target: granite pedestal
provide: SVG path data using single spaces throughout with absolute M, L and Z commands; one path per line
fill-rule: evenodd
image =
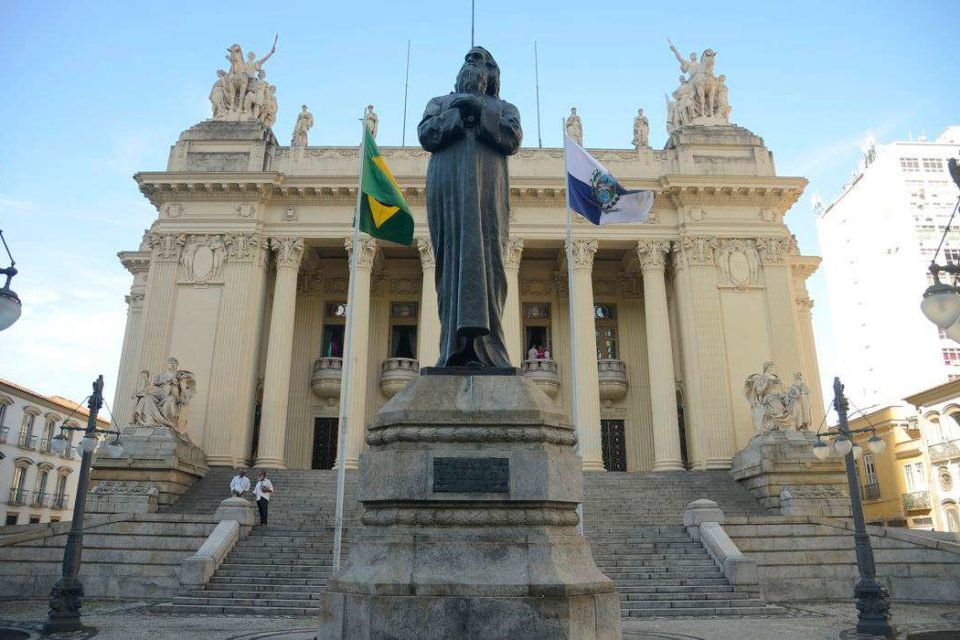
M 322 597 L 318 638 L 360 640 L 378 638 L 429 640 L 462 639 L 621 639 L 619 599 L 610 580 L 597 569 L 585 540 L 576 533 L 578 503 L 582 501 L 582 474 L 574 430 L 564 423 L 558 408 L 534 383 L 508 370 L 491 375 L 422 375 L 386 404 L 367 429 L 368 450 L 361 455 L 359 496 L 364 509 L 360 533 L 350 540 L 350 554 Z

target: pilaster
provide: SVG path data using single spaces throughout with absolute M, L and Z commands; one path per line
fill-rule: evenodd
M 804 378 L 810 391 L 810 398 L 812 413 L 811 419 L 814 426 L 820 424 L 824 416 L 824 408 L 812 320 L 812 311 L 814 304 L 807 291 L 805 282 L 818 268 L 821 259 L 813 257 L 795 257 L 791 262 L 791 270 L 794 286 L 794 302 L 798 326 Z
M 435 255 L 429 238 L 418 238 L 417 243 L 422 269 L 422 287 L 420 301 L 419 317 L 418 360 L 421 367 L 435 365 L 439 358 L 440 325 L 435 276 Z
M 757 248 L 761 259 L 767 302 L 767 314 L 772 344 L 773 358 L 779 370 L 790 376 L 797 372 L 807 373 L 802 361 L 798 321 L 796 316 L 792 282 L 788 257 L 789 239 L 785 237 L 757 238 Z
M 150 254 L 146 252 L 120 252 L 118 256 L 122 264 L 134 276 L 129 295 L 126 297 L 127 307 L 127 318 L 121 355 L 118 372 L 113 409 L 115 417 L 123 425 L 132 413 L 133 402 L 132 397 L 135 392 L 139 372 L 137 368 L 141 347 L 143 313 L 147 282 L 147 276 L 150 266 Z
M 507 283 L 507 293 L 502 321 L 506 345 L 510 362 L 518 366 L 524 358 L 524 348 L 521 331 L 519 292 L 519 270 L 524 244 L 523 239 L 519 238 L 508 239 L 504 256 L 504 264 Z
M 148 273 L 142 317 L 141 347 L 138 362 L 137 371 L 148 370 L 153 375 L 161 369 L 165 360 L 173 354 L 169 354 L 173 324 L 173 315 L 176 301 L 178 268 L 183 247 L 187 238 L 181 233 L 168 233 L 150 232 L 145 239 L 150 251 L 150 265 Z

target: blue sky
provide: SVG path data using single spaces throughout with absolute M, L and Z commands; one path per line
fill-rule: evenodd
M 449 89 L 469 41 L 469 1 L 331 3 L 327 2 L 20 2 L 0 0 L 0 123 L 0 220 L 22 272 L 13 282 L 25 305 L 22 320 L 0 335 L 0 375 L 45 393 L 82 399 L 97 373 L 104 373 L 110 400 L 122 341 L 129 277 L 114 257 L 117 250 L 134 249 L 156 213 L 140 195 L 131 177 L 137 170 L 162 170 L 179 132 L 209 116 L 207 95 L 228 46 L 235 42 L 262 55 L 279 31 L 278 53 L 265 65 L 281 104 L 275 135 L 286 144 L 300 104 L 309 104 L 317 122 L 310 135 L 311 144 L 356 144 L 356 120 L 367 103 L 375 104 L 381 117 L 379 143 L 389 145 L 401 142 L 404 62 L 408 38 L 412 45 L 407 144 L 426 100 Z M 502 69 L 502 95 L 520 107 L 529 147 L 537 144 L 532 41 L 539 42 L 543 144 L 559 147 L 561 118 L 574 104 L 583 118 L 587 147 L 629 147 L 636 107 L 648 110 L 653 147 L 664 145 L 664 95 L 675 88 L 679 69 L 665 42 L 669 36 L 684 53 L 709 47 L 718 51 L 717 72 L 727 74 L 733 121 L 763 137 L 775 157 L 779 174 L 806 176 L 812 184 L 787 219 L 805 254 L 819 253 L 810 196 L 817 191 L 829 202 L 857 164 L 862 139 L 871 131 L 881 143 L 923 133 L 931 137 L 957 120 L 960 93 L 952 66 L 960 9 L 958 2 L 620 2 L 593 4 L 538 1 L 477 0 L 476 40 L 494 54 Z M 835 372 L 826 292 L 819 273 L 811 284 L 817 335 L 825 385 Z

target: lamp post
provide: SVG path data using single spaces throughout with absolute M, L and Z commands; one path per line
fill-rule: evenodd
M 14 260 L 1 230 L 0 231 L 0 239 L 10 260 L 10 266 L 6 268 L 0 268 L 0 276 L 5 276 L 6 280 L 2 288 L 0 288 L 0 331 L 7 329 L 19 319 L 22 309 L 21 302 L 18 296 L 10 287 L 10 283 L 12 279 L 18 272 L 15 266 L 15 260 Z
M 851 435 L 870 431 L 874 434 L 867 443 L 873 453 L 881 453 L 885 448 L 885 442 L 877 436 L 873 427 L 850 430 L 848 422 L 848 402 L 843 393 L 844 388 L 839 379 L 834 378 L 834 406 L 840 420 L 836 430 L 829 431 L 822 435 L 834 438 L 834 449 L 844 457 L 855 530 L 854 536 L 859 578 L 854 588 L 854 594 L 858 611 L 857 632 L 892 639 L 896 630 L 891 623 L 889 596 L 887 588 L 877 580 L 874 556 L 869 535 L 866 530 L 855 457 L 855 446 L 851 439 Z M 819 459 L 825 459 L 830 453 L 830 447 L 820 439 L 822 434 L 818 434 L 818 440 L 814 447 L 814 454 Z
M 85 434 L 78 446 L 82 454 L 71 528 L 67 537 L 62 568 L 62 576 L 54 586 L 51 592 L 48 618 L 42 633 L 71 632 L 83 630 L 80 611 L 83 586 L 78 576 L 81 563 L 83 533 L 82 529 L 92 456 L 98 445 L 97 435 L 102 433 L 115 435 L 115 439 L 104 448 L 113 457 L 119 457 L 123 451 L 119 438 L 119 430 L 106 430 L 97 428 L 97 416 L 103 404 L 103 377 L 101 374 L 93 384 L 93 392 L 88 403 L 89 414 L 86 427 L 73 427 L 64 423 L 59 434 L 52 439 L 51 448 L 57 453 L 62 453 L 70 445 L 63 431 L 81 431 Z

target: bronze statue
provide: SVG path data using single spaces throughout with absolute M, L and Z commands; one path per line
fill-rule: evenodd
M 468 53 L 456 81 L 455 92 L 430 100 L 418 128 L 419 139 L 423 148 L 431 153 L 426 179 L 427 215 L 436 263 L 436 284 L 441 327 L 440 357 L 436 366 L 510 367 L 501 321 L 507 286 L 502 258 L 509 233 L 509 195 L 507 157 L 517 152 L 522 140 L 519 112 L 515 106 L 499 98 L 500 70 L 490 53 L 481 47 L 474 47 Z

